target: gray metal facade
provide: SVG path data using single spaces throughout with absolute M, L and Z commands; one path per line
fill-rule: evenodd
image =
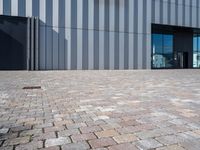
M 58 69 L 151 69 L 151 24 L 153 23 L 200 28 L 200 0 L 0 0 L 0 15 L 25 16 L 29 17 L 34 16 L 39 17 L 40 21 L 39 61 L 39 67 L 41 70 Z

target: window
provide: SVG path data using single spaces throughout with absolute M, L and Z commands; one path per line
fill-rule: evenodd
M 152 34 L 152 68 L 172 68 L 173 66 L 173 35 L 169 34 Z
M 193 68 L 200 68 L 200 34 L 194 34 L 193 39 Z

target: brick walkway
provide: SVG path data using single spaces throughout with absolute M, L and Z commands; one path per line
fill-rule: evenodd
M 18 150 L 29 149 L 56 149 L 72 149 L 76 150 L 91 149 L 111 150 L 156 149 L 160 150 L 173 149 L 179 150 L 186 149 L 196 150 L 200 148 L 200 70 L 164 70 L 160 71 L 77 71 L 45 72 L 0 72 L 0 149 L 4 150 L 14 149 Z M 41 86 L 41 89 L 22 89 L 26 86 Z

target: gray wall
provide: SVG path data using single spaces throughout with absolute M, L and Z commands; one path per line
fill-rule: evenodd
M 0 0 L 0 14 L 18 16 L 37 16 L 41 19 L 40 26 L 40 57 L 39 59 L 40 69 L 151 69 L 151 23 L 165 24 L 192 27 L 200 27 L 200 4 L 199 0 Z

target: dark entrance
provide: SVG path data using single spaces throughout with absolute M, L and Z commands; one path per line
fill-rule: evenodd
M 23 70 L 27 69 L 27 18 L 21 17 L 20 17 L 0 16 L 0 70 Z
M 176 27 L 174 31 L 174 52 L 175 56 L 174 57 L 175 65 L 174 67 L 178 69 L 192 68 L 193 66 L 193 30 L 189 28 L 180 28 Z
M 161 69 L 169 68 L 182 69 L 189 68 L 193 68 L 193 40 L 194 32 L 192 28 L 188 28 L 173 26 L 161 25 L 153 24 L 152 27 L 152 68 L 154 69 L 158 69 L 163 68 Z
M 177 55 L 177 60 L 176 58 L 177 62 L 177 68 L 184 69 L 184 68 L 188 68 L 188 52 L 178 52 Z

